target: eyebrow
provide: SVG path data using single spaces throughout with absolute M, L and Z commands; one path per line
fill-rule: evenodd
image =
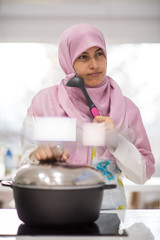
M 100 48 L 95 51 L 95 52 L 102 51 L 102 49 Z M 84 52 L 81 54 L 88 54 L 88 52 Z
M 96 50 L 96 52 L 101 50 L 102 52 L 102 49 L 100 48 Z

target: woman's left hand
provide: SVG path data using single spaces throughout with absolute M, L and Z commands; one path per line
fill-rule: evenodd
M 104 124 L 104 128 L 106 132 L 106 143 L 107 147 L 111 149 L 113 151 L 115 151 L 118 145 L 118 134 L 114 123 L 112 119 L 109 117 L 104 116 L 100 115 L 101 116 L 96 116 L 93 121 L 95 123 L 97 123 Z
M 108 133 L 116 132 L 116 130 L 113 120 L 109 117 L 104 116 L 100 115 L 101 116 L 96 116 L 93 121 L 93 122 L 98 123 L 104 123 L 105 124 L 105 128 Z

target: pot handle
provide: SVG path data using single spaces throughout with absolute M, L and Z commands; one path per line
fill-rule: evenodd
M 117 187 L 117 185 L 115 184 L 105 184 L 102 188 L 104 189 L 102 190 L 112 189 Z
M 12 180 L 4 180 L 2 181 L 1 182 L 2 187 L 3 186 L 10 187 L 12 188 Z

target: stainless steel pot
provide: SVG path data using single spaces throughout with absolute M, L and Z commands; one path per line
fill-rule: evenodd
M 2 181 L 2 185 L 12 187 L 18 215 L 23 222 L 30 225 L 57 225 L 82 224 L 92 222 L 98 218 L 101 207 L 103 194 L 103 190 L 108 189 L 115 188 L 117 185 L 106 185 L 103 175 L 98 171 L 91 167 L 69 165 L 65 163 L 58 163 L 48 164 L 43 164 L 29 166 L 25 166 L 19 169 L 11 181 Z

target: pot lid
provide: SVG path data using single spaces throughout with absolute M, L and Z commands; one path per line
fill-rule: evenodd
M 66 163 L 62 163 L 56 162 L 52 164 L 42 164 L 42 163 L 38 165 L 26 165 L 21 168 L 18 170 L 13 178 L 13 183 L 16 184 L 31 186 L 47 187 L 51 187 L 51 186 L 55 187 L 74 186 L 79 186 L 96 185 L 101 183 L 105 183 L 105 179 L 103 175 L 99 171 L 94 168 L 89 166 L 75 165 L 70 165 Z

